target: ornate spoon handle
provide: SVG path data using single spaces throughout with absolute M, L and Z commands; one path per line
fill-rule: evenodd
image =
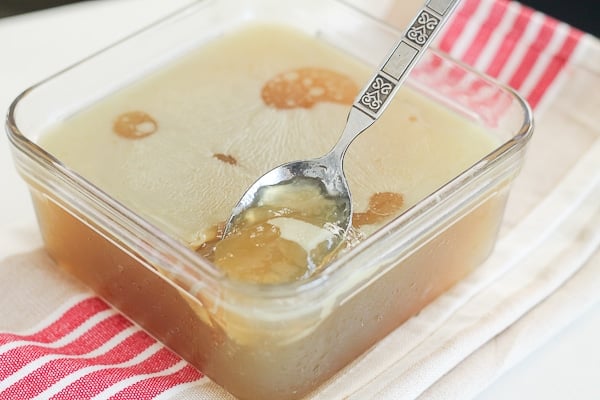
M 349 115 L 346 127 L 342 136 L 332 152 L 342 157 L 347 147 L 353 140 L 357 136 L 374 122 L 390 103 L 396 92 L 425 51 L 428 46 L 452 13 L 460 0 L 428 0 L 418 12 L 389 55 L 383 62 L 356 98 Z

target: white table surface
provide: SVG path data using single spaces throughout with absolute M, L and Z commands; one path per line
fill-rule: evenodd
M 19 16 L 0 19 L 0 109 L 3 114 L 14 97 L 30 85 L 56 71 L 127 34 L 157 19 L 168 11 L 191 1 L 185 0 L 97 0 Z M 582 317 L 503 376 L 479 396 L 479 400 L 514 399 L 600 399 L 600 346 L 596 343 L 600 335 L 600 305 L 596 305 Z M 42 246 L 25 185 L 15 172 L 6 136 L 0 135 L 0 184 L 2 188 L 0 199 L 0 259 L 8 255 Z

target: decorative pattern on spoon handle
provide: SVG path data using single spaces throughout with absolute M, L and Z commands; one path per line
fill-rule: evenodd
M 375 120 L 378 116 L 388 105 L 398 88 L 421 57 L 428 45 L 440 30 L 460 0 L 429 0 L 419 11 L 389 56 L 374 75 L 369 83 L 357 97 L 353 106 L 359 109 Z

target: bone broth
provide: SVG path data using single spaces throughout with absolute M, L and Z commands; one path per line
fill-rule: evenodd
M 324 153 L 335 143 L 360 84 L 368 78 L 370 70 L 336 50 L 314 39 L 291 30 L 272 26 L 257 26 L 229 34 L 207 45 L 195 54 L 69 118 L 48 132 L 42 139 L 42 145 L 64 163 L 161 228 L 213 259 L 220 228 L 245 189 L 264 172 L 285 161 L 314 157 Z M 479 127 L 408 90 L 403 90 L 381 120 L 351 146 L 345 165 L 353 197 L 358 232 L 353 237 L 369 234 L 475 162 L 497 145 L 496 141 Z M 235 265 L 221 257 L 225 272 L 233 278 L 261 283 L 281 283 L 311 275 L 302 243 L 282 237 L 281 230 L 286 204 L 280 204 L 261 224 L 254 227 L 255 235 L 246 234 L 247 249 L 235 239 L 239 253 L 224 245 L 233 256 Z M 393 197 L 395 201 L 385 201 L 376 209 L 368 209 L 381 196 Z M 256 258 L 275 259 L 270 267 Z M 309 228 L 286 225 L 287 231 Z M 361 218 L 366 212 L 379 218 Z M 266 247 L 264 256 L 257 250 Z M 261 242 L 252 244 L 252 236 Z
M 34 202 L 47 248 L 56 261 L 218 383 L 242 399 L 296 399 L 317 386 L 468 273 L 487 256 L 493 244 L 504 205 L 506 180 L 486 188 L 454 219 L 423 239 L 414 239 L 414 249 L 399 259 L 382 259 L 373 264 L 355 265 L 346 278 L 336 280 L 337 268 L 329 271 L 328 262 L 317 265 L 311 262 L 311 250 L 323 244 L 331 233 L 314 221 L 332 210 L 315 205 L 315 215 L 293 215 L 280 197 L 260 209 L 247 230 L 223 239 L 223 224 L 245 190 L 262 174 L 285 161 L 319 157 L 335 144 L 357 91 L 370 76 L 370 68 L 313 36 L 280 25 L 252 24 L 228 31 L 190 53 L 74 113 L 45 131 L 38 144 L 66 166 L 171 238 L 191 249 L 189 257 L 202 257 L 214 264 L 203 271 L 173 257 L 164 265 L 139 255 L 146 249 L 155 250 L 152 240 L 137 234 L 130 239 L 138 248 L 126 247 L 110 233 L 110 225 L 99 226 L 92 215 L 75 216 L 67 203 L 55 200 L 32 181 Z M 448 109 L 414 89 L 401 89 L 383 117 L 350 146 L 344 164 L 353 199 L 354 226 L 337 258 L 341 261 L 368 240 L 385 243 L 386 237 L 378 234 L 392 221 L 495 149 L 500 142 L 482 126 Z M 302 281 L 331 285 L 325 297 L 298 288 L 297 297 L 268 298 L 289 285 L 302 285 Z M 359 275 L 390 262 L 367 286 Z M 299 192 L 288 197 L 288 201 L 312 201 Z M 263 300 L 243 300 L 248 293 L 267 296 Z

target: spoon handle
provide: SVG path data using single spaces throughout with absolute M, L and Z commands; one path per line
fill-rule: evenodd
M 396 92 L 423 54 L 433 39 L 453 12 L 460 0 L 427 0 L 393 48 L 389 55 L 382 63 L 378 69 L 356 98 L 350 111 L 347 123 L 341 138 L 332 151 L 339 157 L 342 157 L 350 143 L 363 131 L 375 122 L 392 100 Z

